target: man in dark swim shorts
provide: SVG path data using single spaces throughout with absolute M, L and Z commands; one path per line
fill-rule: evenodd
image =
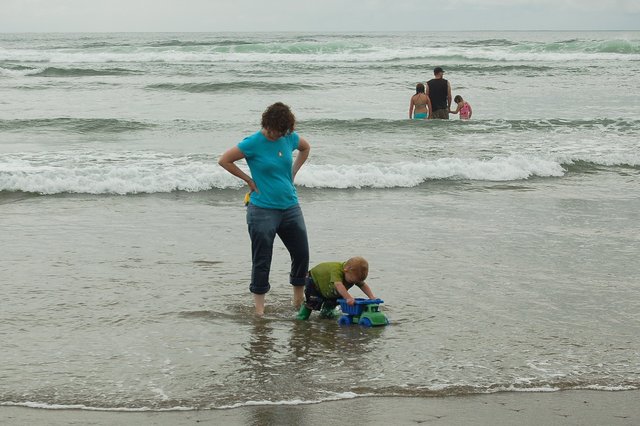
M 428 81 L 426 87 L 426 93 L 429 97 L 432 103 L 433 111 L 428 118 L 439 119 L 449 119 L 449 112 L 452 100 L 450 83 L 447 80 L 443 78 L 444 70 L 440 67 L 436 67 L 434 70 L 434 78 Z

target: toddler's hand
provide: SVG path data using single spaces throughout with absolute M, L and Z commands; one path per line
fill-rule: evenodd
M 351 306 L 355 304 L 355 299 L 353 298 L 349 298 L 345 301 L 347 301 L 347 304 Z

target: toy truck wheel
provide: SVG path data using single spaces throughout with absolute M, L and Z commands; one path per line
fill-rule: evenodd
M 362 318 L 359 322 L 359 324 L 365 327 L 372 327 L 372 321 L 368 318 Z
M 351 320 L 349 316 L 344 315 L 339 318 L 338 323 L 340 325 L 347 325 L 351 324 Z

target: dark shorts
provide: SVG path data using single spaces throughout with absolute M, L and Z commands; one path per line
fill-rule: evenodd
M 437 109 L 432 112 L 430 118 L 439 119 L 449 119 L 449 109 Z
M 338 304 L 337 299 L 328 299 L 322 296 L 316 287 L 314 282 L 311 276 L 306 277 L 305 292 L 305 305 L 308 309 L 318 311 L 324 309 L 326 310 L 335 308 Z

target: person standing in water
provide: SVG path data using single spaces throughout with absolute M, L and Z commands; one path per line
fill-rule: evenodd
M 430 98 L 432 107 L 431 113 L 429 118 L 434 119 L 449 119 L 449 113 L 452 100 L 450 83 L 447 80 L 443 78 L 444 70 L 440 67 L 436 67 L 434 70 L 434 78 L 427 82 L 426 95 Z
M 265 296 L 270 289 L 269 277 L 274 243 L 276 234 L 282 240 L 291 257 L 291 267 L 289 281 L 293 288 L 293 306 L 299 310 L 304 298 L 304 288 L 309 265 L 309 252 L 307 230 L 294 183 L 295 176 L 307 159 L 310 151 L 310 144 L 295 132 L 295 117 L 287 105 L 279 102 L 268 107 L 262 115 L 261 129 L 221 155 L 217 163 L 230 173 L 246 182 L 249 188 L 250 194 L 246 217 L 251 242 L 252 258 L 252 266 L 250 290 L 254 297 L 255 313 L 260 316 L 264 314 Z M 252 176 L 249 176 L 234 163 L 245 158 Z M 294 160 L 293 153 L 296 149 L 298 153 Z
M 419 82 L 416 86 L 416 93 L 410 98 L 409 115 L 409 119 L 424 119 L 428 118 L 429 112 L 431 109 L 431 102 L 429 98 L 425 92 L 425 85 Z
M 455 114 L 460 114 L 460 120 L 467 120 L 471 118 L 472 114 L 472 109 L 470 104 L 463 99 L 461 95 L 456 95 L 453 101 L 457 104 L 457 108 L 455 111 L 451 110 L 450 113 Z

